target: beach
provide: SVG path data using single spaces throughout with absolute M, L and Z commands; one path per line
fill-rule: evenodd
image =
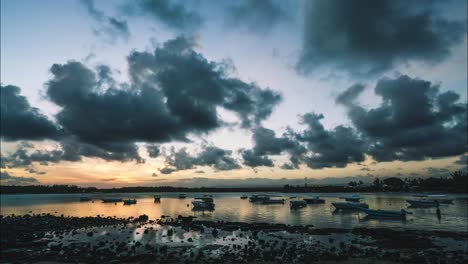
M 1 221 L 2 236 L 1 241 L 2 254 L 1 263 L 15 263 L 53 262 L 60 263 L 78 262 L 95 263 L 99 262 L 112 263 L 308 263 L 314 262 L 333 263 L 409 263 L 465 263 L 468 259 L 466 232 L 440 232 L 396 230 L 384 228 L 356 228 L 352 229 L 318 228 L 311 226 L 294 226 L 278 224 L 211 221 L 198 221 L 192 217 L 177 216 L 173 217 L 162 216 L 157 219 L 150 219 L 145 215 L 127 218 L 99 217 L 66 217 L 43 214 L 44 215 L 2 216 Z

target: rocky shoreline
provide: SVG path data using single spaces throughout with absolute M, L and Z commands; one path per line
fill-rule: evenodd
M 198 221 L 191 217 L 176 217 L 162 216 L 158 219 L 149 219 L 144 215 L 135 218 L 93 217 L 69 217 L 41 214 L 43 215 L 1 216 L 1 254 L 0 263 L 32 263 L 44 261 L 59 263 L 219 263 L 307 263 L 315 262 L 340 263 L 402 263 L 466 263 L 468 256 L 467 232 L 439 232 L 400 230 L 381 228 L 363 228 L 345 229 L 323 228 L 317 229 L 312 226 L 292 226 L 280 224 L 232 222 Z

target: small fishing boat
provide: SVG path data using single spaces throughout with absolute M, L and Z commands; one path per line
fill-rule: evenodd
M 332 202 L 332 205 L 337 209 L 357 209 L 366 208 L 370 207 L 365 203 L 355 202 Z
M 212 195 L 203 195 L 202 197 L 198 197 L 194 198 L 194 199 L 202 201 L 209 203 L 213 203 L 213 200 Z
M 244 200 L 249 198 L 248 197 L 247 195 L 243 195 L 239 198 Z
M 291 200 L 290 203 L 290 208 L 293 209 L 297 209 L 302 208 L 307 206 L 307 205 L 306 201 L 302 200 Z
M 255 194 L 256 195 L 252 195 L 249 199 L 250 202 L 262 202 L 266 200 L 269 200 L 270 198 L 270 196 L 269 195 L 265 195 Z
M 405 218 L 407 214 L 411 214 L 411 212 L 409 212 L 403 209 L 399 211 L 397 210 L 374 210 L 365 208 L 361 208 L 361 210 L 371 217 L 382 218 Z
M 91 200 L 91 198 L 86 196 L 81 196 L 80 198 L 80 202 L 92 201 Z
M 154 195 L 154 202 L 160 202 L 161 200 L 161 195 Z
M 178 195 L 178 198 L 181 199 L 185 199 L 186 198 L 186 194 L 182 193 Z
M 101 200 L 105 203 L 115 203 L 124 201 L 122 199 L 122 198 L 104 198 Z
M 363 199 L 360 195 L 355 195 L 357 194 L 353 195 L 340 197 L 340 199 L 343 199 L 348 202 L 361 202 L 359 201 Z
M 260 203 L 265 204 L 284 204 L 284 199 L 270 199 L 266 200 L 264 200 Z
M 306 203 L 311 204 L 321 204 L 325 203 L 325 200 L 320 198 L 318 197 L 320 196 L 314 196 L 316 197 L 308 198 L 303 198 L 304 201 L 306 201 Z
M 196 198 L 191 202 L 192 204 L 192 208 L 195 210 L 214 210 L 215 206 L 215 205 L 212 198 Z
M 123 200 L 124 205 L 129 205 L 138 203 L 137 202 L 137 200 L 135 199 L 127 199 Z

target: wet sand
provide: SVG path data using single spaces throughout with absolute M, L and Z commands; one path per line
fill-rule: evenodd
M 426 231 L 361 228 L 349 229 L 323 228 L 317 229 L 312 226 L 292 226 L 279 224 L 200 221 L 187 217 L 162 217 L 158 219 L 149 219 L 144 215 L 134 218 L 88 217 L 64 217 L 49 215 L 27 215 L 23 216 L 1 216 L 1 263 L 69 263 L 73 262 L 90 263 L 238 263 L 383 263 L 466 263 L 468 256 L 467 232 L 432 232 Z

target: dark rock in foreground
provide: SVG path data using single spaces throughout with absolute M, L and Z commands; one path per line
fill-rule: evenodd
M 311 226 L 291 226 L 279 224 L 257 223 L 198 221 L 191 217 L 168 218 L 152 220 L 143 215 L 136 218 L 122 219 L 106 217 L 59 217 L 50 215 L 1 216 L 1 262 L 27 263 L 43 261 L 93 263 L 267 263 L 305 263 L 330 261 L 329 263 L 343 262 L 350 263 L 464 263 L 468 262 L 467 232 L 438 232 L 359 228 L 351 229 L 316 229 Z

